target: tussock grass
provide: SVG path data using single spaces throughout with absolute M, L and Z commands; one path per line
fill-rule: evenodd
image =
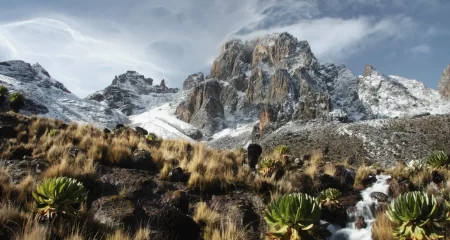
M 392 230 L 394 226 L 394 225 L 384 213 L 383 214 L 379 214 L 376 219 L 372 226 L 372 238 L 375 240 L 392 240 L 396 239 L 393 236 Z

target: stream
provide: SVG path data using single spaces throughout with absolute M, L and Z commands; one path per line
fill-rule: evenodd
M 377 175 L 376 177 L 377 181 L 371 186 L 360 192 L 362 200 L 357 203 L 355 207 L 356 211 L 348 214 L 350 220 L 347 224 L 345 229 L 335 225 L 329 225 L 328 229 L 333 233 L 329 240 L 372 240 L 372 235 L 371 226 L 375 219 L 375 214 L 372 210 L 373 204 L 377 204 L 377 201 L 372 199 L 369 195 L 373 192 L 380 192 L 388 194 L 389 184 L 386 182 L 392 177 L 388 175 Z M 364 219 L 367 225 L 367 228 L 359 230 L 355 228 L 355 223 L 361 215 Z

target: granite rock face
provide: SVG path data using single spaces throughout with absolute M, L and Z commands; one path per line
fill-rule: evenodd
M 438 90 L 441 95 L 444 99 L 450 99 L 450 64 L 449 64 L 444 71 L 441 78 L 438 86 Z
M 88 96 L 87 99 L 90 100 L 104 103 L 111 109 L 118 110 L 128 116 L 134 114 L 141 113 L 149 107 L 172 100 L 172 94 L 177 93 L 179 89 L 167 87 L 164 78 L 159 85 L 153 85 L 153 78 L 147 78 L 134 71 L 127 71 L 126 73 L 115 77 L 110 85 L 104 89 Z

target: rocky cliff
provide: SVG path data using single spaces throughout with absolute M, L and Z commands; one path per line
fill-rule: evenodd
M 213 107 L 205 108 L 203 115 L 215 115 L 215 122 L 222 123 L 209 126 L 205 134 L 209 135 L 226 127 L 233 127 L 244 120 L 259 120 L 258 129 L 252 134 L 260 137 L 277 129 L 290 121 L 327 121 L 352 122 L 361 120 L 398 117 L 408 117 L 428 113 L 440 113 L 446 103 L 441 100 L 437 91 L 427 88 L 420 82 L 395 76 L 387 76 L 380 73 L 371 65 L 367 65 L 363 76 L 357 77 L 343 65 L 320 63 L 314 55 L 307 41 L 300 41 L 287 33 L 269 35 L 244 43 L 239 40 L 231 40 L 222 46 L 220 54 L 215 60 L 211 68 L 211 73 L 206 78 L 200 73 L 189 76 L 184 83 L 184 89 L 189 90 L 187 99 L 180 105 L 175 114 L 181 119 L 202 128 L 202 121 L 208 118 L 195 122 L 186 117 L 197 113 L 187 106 L 198 106 L 198 99 L 202 98 L 200 89 L 207 89 L 214 81 L 214 89 L 211 93 L 214 99 Z M 222 115 L 222 105 L 224 110 Z
M 8 88 L 9 92 L 19 92 L 23 94 L 25 99 L 25 106 L 20 112 L 29 115 L 37 115 L 46 117 L 57 118 L 67 122 L 75 121 L 93 124 L 100 127 L 112 127 L 119 123 L 127 123 L 128 119 L 122 114 L 100 104 L 79 98 L 66 89 L 64 85 L 56 80 L 50 77 L 50 75 L 43 67 L 38 64 L 31 65 L 22 61 L 10 61 L 6 62 L 0 62 L 0 84 Z
M 165 83 L 164 78 L 159 85 L 153 85 L 153 79 L 145 77 L 134 71 L 127 71 L 126 73 L 115 77 L 110 85 L 104 89 L 88 96 L 88 100 L 96 101 L 104 104 L 112 109 L 118 110 L 128 116 L 134 114 L 138 114 L 151 107 L 172 100 L 172 94 L 177 93 L 179 89 L 173 88 L 168 88 Z
M 438 90 L 442 97 L 446 99 L 450 99 L 450 64 L 449 64 L 444 71 L 441 78 L 438 86 Z

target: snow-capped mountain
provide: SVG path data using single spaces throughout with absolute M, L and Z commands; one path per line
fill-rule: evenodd
M 405 118 L 427 115 L 450 113 L 450 103 L 436 90 L 428 88 L 421 82 L 396 76 L 387 76 L 376 71 L 374 67 L 367 65 L 363 75 L 357 76 L 344 66 L 319 62 L 312 52 L 307 41 L 300 41 L 287 33 L 268 35 L 245 43 L 236 39 L 226 42 L 223 46 L 221 52 L 212 65 L 210 74 L 196 73 L 188 76 L 183 85 L 183 90 L 167 88 L 163 79 L 159 85 L 154 85 L 153 80 L 133 71 L 129 71 L 114 78 L 111 85 L 83 99 L 78 98 L 56 80 L 39 64 L 31 65 L 21 61 L 0 62 L 0 84 L 5 85 L 12 91 L 21 91 L 28 101 L 22 113 L 60 118 L 65 121 L 89 122 L 99 126 L 111 127 L 118 123 L 140 126 L 164 138 L 183 138 L 189 140 L 203 140 L 212 145 L 223 147 L 233 147 L 262 139 L 267 139 L 285 126 L 312 124 L 345 123 L 376 119 Z M 447 75 L 445 71 L 439 89 L 448 89 Z
M 257 139 L 272 132 L 291 121 L 330 121 L 349 122 L 385 118 L 408 117 L 427 114 L 440 114 L 450 112 L 449 102 L 442 99 L 438 91 L 428 88 L 420 82 L 395 76 L 386 76 L 377 72 L 372 66 L 367 65 L 364 75 L 357 77 L 345 66 L 319 62 L 312 52 L 307 41 L 300 41 L 287 33 L 269 35 L 245 43 L 235 39 L 225 43 L 213 64 L 210 75 L 204 79 L 203 75 L 195 74 L 186 79 L 184 86 L 187 92 L 187 98 L 177 106 L 176 113 L 177 117 L 203 130 L 204 135 L 211 136 L 242 124 L 244 119 L 248 122 L 258 121 L 253 130 L 253 139 Z
M 50 77 L 50 75 L 40 64 L 31 65 L 22 61 L 11 61 L 7 62 L 0 62 L 0 85 L 6 86 L 10 92 L 21 92 L 24 96 L 26 100 L 24 109 L 20 111 L 25 114 L 32 114 L 46 117 L 57 118 L 68 122 L 75 121 L 85 123 L 90 123 L 100 127 L 113 127 L 118 123 L 128 123 L 129 121 L 126 116 L 118 112 L 100 104 L 87 100 L 82 99 L 73 94 L 65 88 L 63 84 Z
M 124 74 L 115 77 L 111 84 L 103 90 L 97 92 L 87 97 L 88 100 L 97 101 L 112 109 L 118 110 L 128 116 L 134 114 L 141 113 L 148 109 L 173 100 L 173 95 L 178 92 L 178 89 L 169 88 L 165 85 L 165 81 L 163 79 L 160 85 L 153 85 L 153 79 L 145 77 L 134 71 L 129 71 Z

